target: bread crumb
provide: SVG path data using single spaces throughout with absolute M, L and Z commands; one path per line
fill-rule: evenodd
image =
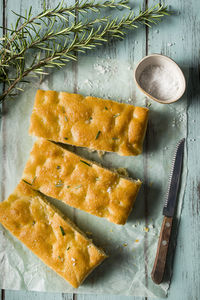
M 75 262 L 77 260 L 75 258 L 71 258 L 71 260 Z

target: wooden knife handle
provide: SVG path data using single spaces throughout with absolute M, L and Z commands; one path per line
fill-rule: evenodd
M 172 226 L 173 217 L 167 217 L 165 216 L 163 220 L 159 239 L 158 244 L 156 256 L 153 268 L 151 275 L 152 280 L 157 284 L 160 284 L 162 281 L 164 273 L 166 262 L 167 255 L 171 232 Z

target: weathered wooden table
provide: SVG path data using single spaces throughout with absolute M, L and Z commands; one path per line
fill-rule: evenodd
M 98 55 L 108 53 L 111 58 L 120 59 L 124 57 L 135 63 L 141 58 L 147 54 L 152 53 L 159 53 L 168 55 L 176 61 L 183 69 L 188 76 L 187 89 L 187 124 L 188 174 L 186 192 L 178 236 L 174 267 L 174 271 L 171 286 L 169 292 L 169 300 L 200 300 L 200 234 L 199 230 L 200 218 L 200 175 L 199 177 L 200 163 L 199 157 L 200 137 L 199 133 L 200 125 L 200 121 L 198 113 L 200 113 L 200 106 L 199 71 L 200 41 L 200 2 L 196 0 L 184 1 L 186 0 L 166 0 L 165 3 L 172 6 L 177 14 L 169 20 L 165 22 L 159 27 L 155 27 L 151 30 L 144 28 L 138 32 L 128 37 L 123 43 L 123 47 L 118 51 L 115 43 L 102 50 L 98 50 Z M 113 299 L 133 299 L 137 300 L 142 299 L 137 297 L 113 296 L 100 296 L 53 293 L 46 293 L 0 290 L 1 300 L 25 300 L 46 299 L 50 300 L 73 299 L 84 300 L 105 299 L 109 300 Z M 22 13 L 32 4 L 34 13 L 40 11 L 42 7 L 42 0 L 1 0 L 0 7 L 0 24 L 9 26 L 13 19 L 12 10 Z M 78 62 L 74 67 L 71 80 L 74 82 L 74 92 L 78 90 L 77 72 L 78 68 Z M 6 135 L 6 114 L 2 119 L 2 134 Z M 54 6 L 57 0 L 46 0 L 49 7 Z M 137 4 L 150 5 L 150 1 L 146 0 L 144 1 L 137 1 Z M 138 45 L 134 46 L 133 40 L 136 35 Z

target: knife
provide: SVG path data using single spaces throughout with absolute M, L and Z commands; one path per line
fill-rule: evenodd
M 165 269 L 167 255 L 168 249 L 171 233 L 172 226 L 174 213 L 175 211 L 179 186 L 182 168 L 184 149 L 185 138 L 182 138 L 177 145 L 175 155 L 173 160 L 173 164 L 168 191 L 164 205 L 163 212 L 164 218 L 163 220 L 159 238 L 156 256 L 152 272 L 151 277 L 155 284 L 159 284 L 162 282 Z

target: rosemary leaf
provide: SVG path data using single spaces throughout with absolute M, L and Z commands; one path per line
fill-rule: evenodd
M 62 181 L 60 181 L 54 185 L 57 187 L 63 187 L 63 185 L 64 185 Z
M 31 185 L 32 185 L 32 184 L 23 179 L 22 179 L 26 184 Z
M 65 236 L 65 232 L 62 226 L 60 226 L 60 229 L 63 236 Z
M 80 162 L 81 162 L 91 167 L 92 167 L 92 165 L 83 160 L 80 160 Z
M 78 189 L 83 186 L 81 184 L 79 185 L 73 188 Z
M 98 139 L 101 132 L 102 131 L 98 131 L 98 132 L 95 139 L 96 141 Z
M 115 118 L 121 115 L 119 114 L 121 113 L 118 113 L 113 116 Z

